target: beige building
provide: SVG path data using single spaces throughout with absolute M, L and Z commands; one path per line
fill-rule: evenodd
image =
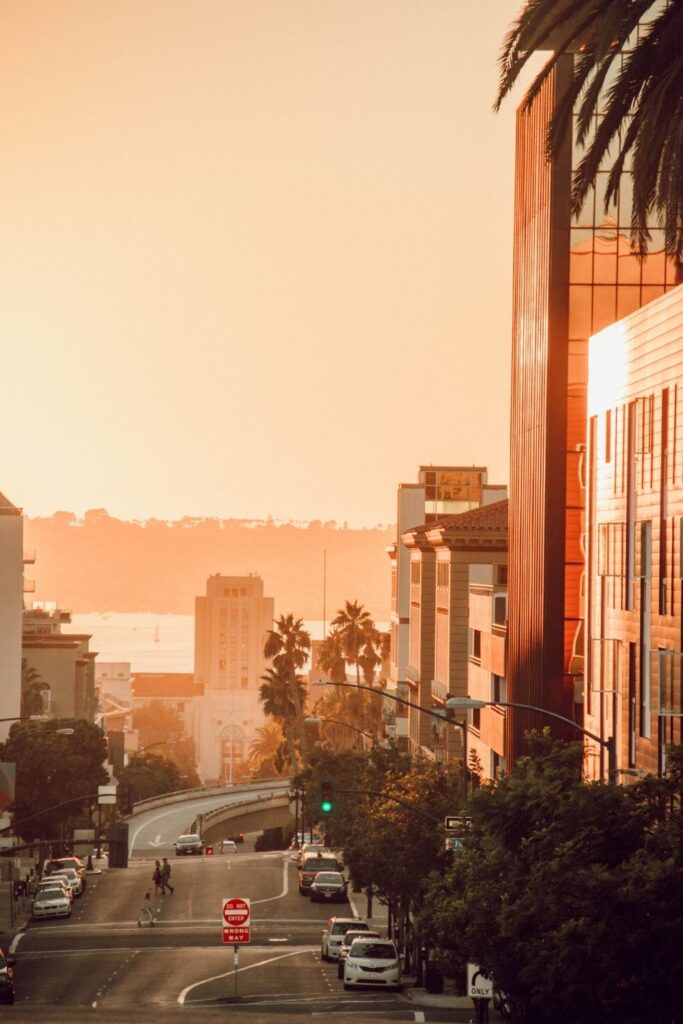
M 409 671 L 409 639 L 411 610 L 411 556 L 404 538 L 408 530 L 433 523 L 445 517 L 459 514 L 506 497 L 507 491 L 503 485 L 488 484 L 488 472 L 485 467 L 469 466 L 444 466 L 424 465 L 419 467 L 417 483 L 399 484 L 397 499 L 397 541 L 387 549 L 391 562 L 391 613 L 390 628 L 391 638 L 388 679 L 390 688 L 399 696 L 418 702 L 419 688 Z M 407 707 L 396 704 L 396 736 L 405 747 L 412 747 L 418 740 Z
M 274 603 L 272 598 L 264 596 L 262 579 L 258 575 L 224 576 L 216 574 L 207 580 L 206 595 L 195 598 L 195 683 L 203 688 L 203 695 L 192 699 L 192 734 L 195 740 L 199 775 L 205 781 L 233 782 L 246 758 L 257 729 L 265 723 L 259 691 L 266 665 L 263 649 L 266 633 L 273 626 Z
M 21 510 L 14 505 L 0 492 L 0 718 L 19 716 L 21 701 L 21 649 L 23 594 L 23 518 Z M 11 722 L 0 723 L 0 739 L 5 739 L 11 726 Z

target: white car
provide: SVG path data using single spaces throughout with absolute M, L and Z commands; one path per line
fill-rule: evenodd
M 35 895 L 32 906 L 32 918 L 56 917 L 61 916 L 70 917 L 72 909 L 72 901 L 63 888 L 57 887 L 40 890 Z
M 65 893 L 70 900 L 73 899 L 73 892 L 67 880 L 62 876 L 53 876 L 52 878 L 48 878 L 38 883 L 36 893 L 56 889 Z
M 237 845 L 235 841 L 231 839 L 226 839 L 221 841 L 219 848 L 221 853 L 233 854 L 237 854 Z
M 393 942 L 385 939 L 371 939 L 357 938 L 352 943 L 344 963 L 343 981 L 345 990 L 363 986 L 396 990 L 400 991 L 400 964 L 397 950 Z
M 352 929 L 360 931 L 366 931 L 370 930 L 367 923 L 356 918 L 335 916 L 329 919 L 322 933 L 321 942 L 321 959 L 325 961 L 338 959 L 341 945 L 346 932 Z
M 65 868 L 61 870 L 51 873 L 50 877 L 53 878 L 63 877 L 67 882 L 75 896 L 81 896 L 83 889 L 82 880 L 78 871 L 73 868 Z

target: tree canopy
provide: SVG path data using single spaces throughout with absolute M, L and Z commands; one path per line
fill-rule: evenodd
M 27 841 L 35 839 L 57 839 L 82 823 L 84 814 L 97 800 L 98 786 L 109 782 L 109 776 L 104 766 L 107 750 L 103 733 L 99 728 L 81 719 L 62 719 L 45 722 L 17 722 L 11 727 L 8 738 L 0 747 L 1 761 L 16 764 L 16 791 L 12 811 L 16 832 Z M 63 736 L 58 730 L 69 728 L 73 734 Z

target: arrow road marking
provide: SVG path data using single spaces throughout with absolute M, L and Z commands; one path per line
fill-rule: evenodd
M 157 834 L 156 839 L 148 841 L 148 845 L 155 847 L 161 846 L 163 841 L 161 835 Z

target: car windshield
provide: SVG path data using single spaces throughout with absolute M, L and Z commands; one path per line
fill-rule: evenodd
M 36 902 L 49 902 L 57 898 L 66 898 L 64 891 L 55 888 L 55 889 L 49 889 L 43 890 L 37 893 L 35 899 Z
M 349 954 L 356 958 L 395 960 L 397 955 L 395 949 L 391 944 L 385 943 L 370 942 L 365 940 L 355 940 L 352 945 Z
M 314 884 L 327 883 L 331 883 L 342 884 L 343 879 L 340 873 L 336 872 L 319 872 L 315 880 Z
M 185 843 L 195 843 L 200 841 L 199 837 L 195 835 L 188 835 L 184 836 L 181 836 L 178 841 Z
M 303 870 L 308 871 L 317 871 L 319 872 L 326 869 L 333 870 L 337 867 L 337 862 L 335 858 L 323 858 L 315 856 L 305 860 L 303 866 Z
M 355 939 L 361 937 L 365 937 L 363 933 L 356 931 L 349 931 L 344 938 L 343 945 L 349 948 Z M 381 938 L 378 934 L 371 937 Z
M 350 921 L 339 921 L 334 923 L 331 930 L 332 934 L 345 934 L 351 930 L 368 930 L 368 926 L 352 920 Z

